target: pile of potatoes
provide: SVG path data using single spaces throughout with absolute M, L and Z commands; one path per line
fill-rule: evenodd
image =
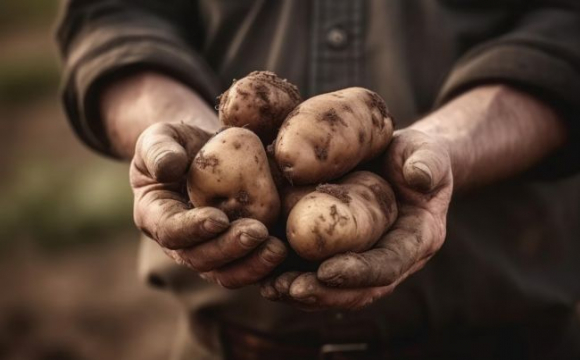
M 392 138 L 393 123 L 383 100 L 375 93 L 363 88 L 350 88 L 313 97 L 303 102 L 297 87 L 269 72 L 254 72 L 236 82 L 220 97 L 219 116 L 224 128 L 208 141 L 193 160 L 188 176 L 187 190 L 193 206 L 212 206 L 223 210 L 232 221 L 239 218 L 254 218 L 264 223 L 271 230 L 284 223 L 286 236 L 290 245 L 301 258 L 313 261 L 321 261 L 339 253 L 364 251 L 370 248 L 393 223 L 398 215 L 393 191 L 388 183 L 379 176 L 367 171 L 353 171 L 360 164 L 376 157 L 384 152 Z

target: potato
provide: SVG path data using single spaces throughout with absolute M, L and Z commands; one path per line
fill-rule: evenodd
M 318 185 L 317 190 L 302 198 L 293 208 L 288 218 L 286 232 L 290 245 L 301 257 L 313 261 L 320 261 L 337 254 L 348 252 L 361 252 L 370 249 L 393 223 L 397 217 L 397 208 L 394 194 L 389 184 L 378 175 L 368 172 L 360 171 L 348 175 L 337 184 Z
M 229 128 L 220 132 L 208 141 L 198 153 L 193 161 L 188 174 L 187 189 L 192 204 L 197 207 L 208 206 L 217 207 L 226 213 L 231 221 L 240 218 L 251 218 L 259 220 L 268 227 L 272 226 L 277 219 L 280 209 L 280 199 L 269 168 L 266 153 L 260 139 L 252 131 L 242 128 Z
M 260 137 L 264 144 L 268 144 L 272 142 L 285 118 L 302 100 L 297 87 L 273 73 L 265 71 L 256 71 L 243 78 L 234 82 L 230 88 L 220 97 L 219 110 L 219 117 L 224 126 L 245 127 L 253 131 Z
M 302 198 L 316 190 L 316 185 L 307 185 L 305 186 L 285 186 L 280 192 L 282 213 L 286 219 L 293 208 Z
M 391 140 L 393 131 L 393 123 L 383 100 L 375 93 L 363 88 L 350 88 L 317 96 L 303 102 L 288 115 L 280 130 L 275 143 L 275 153 L 276 161 L 288 180 L 293 184 L 317 184 L 338 178 L 351 170 L 361 162 L 369 160 L 385 150 Z

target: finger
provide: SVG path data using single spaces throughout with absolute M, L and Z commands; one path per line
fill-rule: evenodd
M 226 214 L 220 210 L 212 207 L 190 208 L 185 198 L 175 189 L 157 184 L 152 184 L 142 188 L 135 189 L 134 220 L 138 228 L 150 237 L 156 240 L 162 247 L 173 250 L 186 248 L 217 236 L 229 227 L 229 220 Z
M 187 249 L 180 250 L 176 250 L 177 256 L 180 256 L 189 267 L 200 272 L 205 272 L 216 269 L 235 260 L 242 258 L 268 238 L 268 229 L 260 222 L 253 219 L 241 219 L 231 223 L 230 227 L 227 231 L 216 238 L 205 242 Z
M 386 287 L 365 288 L 353 289 L 343 289 L 328 287 L 318 280 L 314 273 L 305 273 L 294 280 L 290 288 L 290 297 L 295 301 L 306 305 L 311 309 L 360 309 L 372 303 L 377 299 L 386 295 L 392 292 L 392 287 Z
M 412 153 L 405 161 L 403 167 L 403 175 L 406 182 L 409 186 L 418 191 L 425 193 L 431 192 L 439 186 L 443 181 L 448 172 L 449 166 L 449 159 L 447 153 L 444 151 L 432 148 L 430 145 L 425 145 Z
M 151 126 L 142 133 L 137 142 L 135 156 L 137 167 L 154 179 L 160 182 L 170 182 L 179 180 L 187 171 L 192 158 L 209 138 L 209 134 L 197 128 L 181 123 L 159 123 Z
M 260 286 L 261 295 L 265 298 L 272 301 L 276 301 L 288 299 L 289 290 L 291 284 L 295 278 L 302 274 L 302 272 L 294 271 L 292 272 L 286 272 L 278 276 L 274 275 L 269 277 L 262 282 Z
M 263 280 L 260 284 L 260 295 L 266 299 L 272 301 L 277 301 L 281 299 L 281 295 L 276 289 L 274 285 L 276 278 L 275 276 L 271 276 Z
M 294 271 L 292 272 L 287 272 L 281 275 L 275 280 L 274 284 L 275 290 L 283 296 L 288 296 L 290 292 L 290 287 L 294 280 L 299 277 L 303 272 Z
M 280 240 L 270 236 L 268 240 L 248 256 L 222 268 L 210 272 L 215 282 L 226 288 L 233 289 L 257 283 L 269 274 L 285 259 L 287 252 L 286 246 Z
M 434 254 L 440 247 L 445 236 L 439 233 L 442 227 L 432 215 L 425 210 L 418 208 L 411 210 L 402 208 L 399 218 L 393 228 L 382 237 L 372 250 L 361 253 L 349 253 L 336 256 L 322 263 L 318 270 L 317 275 L 319 280 L 331 286 L 346 288 L 369 287 L 396 285 L 413 272 L 418 270 L 417 265 Z

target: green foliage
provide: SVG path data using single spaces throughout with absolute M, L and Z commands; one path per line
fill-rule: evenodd
M 25 103 L 30 101 L 55 92 L 58 87 L 59 79 L 59 71 L 55 60 L 45 54 L 38 56 L 28 54 L 25 56 L 16 56 L 8 57 L 0 60 L 0 105 L 11 106 Z
M 95 161 L 90 161 L 82 168 L 72 168 L 71 164 L 60 164 L 52 159 L 48 160 L 21 161 L 12 178 L 0 192 L 0 228 L 3 234 L 0 238 L 0 249 L 19 239 L 32 239 L 37 243 L 47 248 L 59 248 L 66 245 L 99 241 L 105 241 L 114 234 L 132 227 L 132 198 L 128 183 L 126 165 L 118 164 L 114 166 L 95 157 Z
M 0 44 L 2 48 L 0 58 L 0 107 L 14 104 L 18 105 L 54 92 L 58 89 L 59 75 L 56 56 L 49 50 L 54 47 L 51 43 L 52 24 L 55 22 L 59 0 L 0 0 Z M 35 34 L 42 35 L 47 40 L 40 42 L 40 46 L 31 45 L 25 51 L 9 47 L 15 40 L 9 41 L 22 34 Z M 21 41 L 25 42 L 29 40 L 25 35 Z
M 23 110 L 37 108 L 49 98 L 58 106 L 55 94 L 60 80 L 60 72 L 52 41 L 53 24 L 56 18 L 59 0 L 0 0 L 0 122 L 10 122 L 9 128 L 12 133 L 0 133 L 0 150 L 6 151 L 2 144 L 11 144 L 7 162 L 0 178 L 0 250 L 6 249 L 23 241 L 49 249 L 59 249 L 74 244 L 102 241 L 113 238 L 120 232 L 134 228 L 132 220 L 132 195 L 129 188 L 127 164 L 114 164 L 87 152 L 78 153 L 72 145 L 69 153 L 62 159 L 62 145 L 57 135 L 70 137 L 63 144 L 78 144 L 71 141 L 72 132 L 55 130 L 49 134 L 40 134 L 29 130 L 43 122 L 65 121 L 57 111 L 40 114 Z M 50 148 L 51 141 L 34 141 L 35 136 L 53 136 L 54 149 Z

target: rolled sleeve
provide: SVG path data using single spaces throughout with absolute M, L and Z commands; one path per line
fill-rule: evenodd
M 62 92 L 64 106 L 67 116 L 76 132 L 85 143 L 99 152 L 110 155 L 108 142 L 105 136 L 99 112 L 99 95 L 101 86 L 112 78 L 123 74 L 142 69 L 159 71 L 173 77 L 191 87 L 213 106 L 216 97 L 219 93 L 219 84 L 212 70 L 195 49 L 187 37 L 196 36 L 175 25 L 180 19 L 153 14 L 144 6 L 130 5 L 117 2 L 96 2 L 70 1 L 58 31 L 58 39 L 64 62 Z M 81 7 L 79 3 L 90 3 Z
M 541 7 L 537 6 L 527 14 L 522 15 L 519 23 L 509 32 L 494 40 L 476 47 L 459 60 L 447 79 L 436 102 L 440 105 L 475 86 L 493 83 L 504 83 L 525 91 L 547 103 L 558 112 L 567 125 L 569 139 L 565 147 L 549 158 L 535 170 L 548 177 L 569 175 L 580 170 L 580 12 L 577 6 L 565 6 L 566 1 L 543 1 Z M 546 4 L 554 3 L 551 7 Z

